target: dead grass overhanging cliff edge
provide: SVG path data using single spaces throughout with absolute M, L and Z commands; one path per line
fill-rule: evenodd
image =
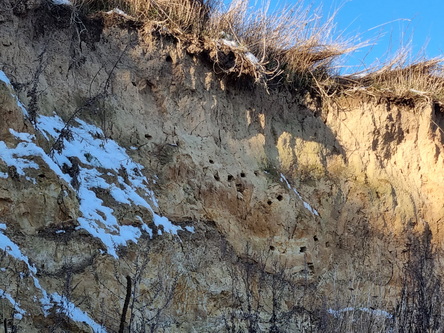
M 319 9 L 305 8 L 300 0 L 295 6 L 282 8 L 280 12 L 268 15 L 266 10 L 252 10 L 247 0 L 233 0 L 229 8 L 223 10 L 223 1 L 217 0 L 72 0 L 76 11 L 86 14 L 97 11 L 107 11 L 117 7 L 121 9 L 136 20 L 161 26 L 178 38 L 188 51 L 204 50 L 209 54 L 217 69 L 228 74 L 253 77 L 256 82 L 265 83 L 272 80 L 276 83 L 290 85 L 303 85 L 310 81 L 312 76 L 325 77 L 332 74 L 332 62 L 344 54 L 352 51 L 362 45 L 351 40 L 333 40 L 331 36 L 335 26 L 333 17 L 322 22 Z
M 344 76 L 339 76 L 334 65 L 342 56 L 366 45 L 366 42 L 358 42 L 358 36 L 333 39 L 335 28 L 334 15 L 323 21 L 320 9 L 304 7 L 302 0 L 298 1 L 294 6 L 282 8 L 278 13 L 267 14 L 267 1 L 264 1 L 264 10 L 252 10 L 248 0 L 232 0 L 230 7 L 224 10 L 222 0 L 72 0 L 75 11 L 87 14 L 97 11 L 107 11 L 118 7 L 139 22 L 156 25 L 165 29 L 176 37 L 190 54 L 205 52 L 213 63 L 216 71 L 230 75 L 252 77 L 256 83 L 282 85 L 304 89 L 315 90 L 325 98 L 346 94 L 352 94 L 357 90 L 371 96 L 394 96 L 402 98 L 418 97 L 435 100 L 444 100 L 444 81 L 443 58 L 407 60 L 409 56 L 405 49 L 400 50 L 394 58 L 364 74 L 360 73 Z

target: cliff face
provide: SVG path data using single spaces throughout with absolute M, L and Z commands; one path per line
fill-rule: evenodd
M 418 95 L 409 99 L 375 98 L 358 91 L 329 102 L 300 91 L 282 89 L 267 91 L 243 78 L 219 75 L 205 53 L 188 46 L 188 51 L 168 32 L 142 26 L 115 13 L 77 21 L 69 7 L 28 2 L 22 10 L 3 8 L 1 19 L 0 145 L 1 301 L 5 323 L 22 331 L 41 331 L 49 327 L 55 331 L 118 331 L 126 297 L 129 301 L 124 330 L 177 332 L 244 331 L 316 331 L 336 318 L 340 307 L 366 308 L 378 323 L 390 319 L 399 293 L 407 235 L 430 229 L 435 243 L 443 238 L 441 227 L 444 215 L 444 114 L 440 105 Z

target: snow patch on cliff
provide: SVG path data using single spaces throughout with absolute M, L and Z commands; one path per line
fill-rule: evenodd
M 248 51 L 237 42 L 237 41 L 233 40 L 232 36 L 224 32 L 221 32 L 221 36 L 222 38 L 218 40 L 221 43 L 234 49 L 237 49 L 242 52 L 247 60 L 254 66 L 259 65 L 259 61 L 257 57 L 252 53 Z
M 152 220 L 157 227 L 161 227 L 159 233 L 166 232 L 174 234 L 184 229 L 175 225 L 167 218 L 156 213 L 158 204 L 153 192 L 148 187 L 148 181 L 142 173 L 143 166 L 135 162 L 130 158 L 125 149 L 121 147 L 114 141 L 106 137 L 101 129 L 78 118 L 72 119 L 68 126 L 56 113 L 52 116 L 37 116 L 35 127 L 53 145 L 49 155 L 34 143 L 35 136 L 27 133 L 20 133 L 10 128 L 10 133 L 20 141 L 16 147 L 9 148 L 4 141 L 0 141 L 0 158 L 8 166 L 13 166 L 19 176 L 23 176 L 34 184 L 36 180 L 26 175 L 26 169 L 39 169 L 39 165 L 35 159 L 37 155 L 59 176 L 76 190 L 82 215 L 78 220 L 81 229 L 88 231 L 92 236 L 99 238 L 106 247 L 109 254 L 116 258 L 118 246 L 126 246 L 129 241 L 136 243 L 144 231 L 153 236 L 152 231 L 142 219 L 138 218 L 140 226 L 124 225 L 119 224 L 113 209 L 105 204 L 102 194 L 108 195 L 120 204 L 141 206 L 147 209 L 152 215 Z M 5 74 L 0 71 L 0 79 L 12 89 L 11 83 Z M 16 96 L 12 94 L 26 117 L 28 114 L 25 108 L 21 105 Z M 2 172 L 0 178 L 7 178 L 8 174 Z
M 26 169 L 40 169 L 39 165 L 33 160 L 35 157 L 39 157 L 60 177 L 66 181 L 70 181 L 66 176 L 54 162 L 45 152 L 43 149 L 31 141 L 35 139 L 35 136 L 28 133 L 19 133 L 10 128 L 10 131 L 17 139 L 25 141 L 17 143 L 16 147 L 9 148 L 4 141 L 0 141 L 0 152 L 1 150 L 0 158 L 8 167 L 14 167 L 18 175 L 25 176 L 26 174 Z M 34 183 L 36 182 L 34 178 L 26 176 L 26 179 Z M 0 178 L 8 178 L 3 176 L 1 173 Z
M 3 71 L 0 71 L 0 81 L 3 81 L 7 86 L 11 86 L 11 83 L 9 79 Z
M 28 268 L 31 273 L 35 273 L 37 272 L 36 268 L 32 266 L 29 264 L 29 260 L 27 256 L 23 255 L 19 247 L 13 242 L 1 231 L 0 232 L 0 249 L 2 250 L 11 256 L 21 261 L 25 262 Z M 6 225 L 4 224 L 0 224 L 0 230 L 6 230 Z
M 364 312 L 373 315 L 377 317 L 382 317 L 388 319 L 392 319 L 393 315 L 386 311 L 385 310 L 368 308 L 366 307 L 349 307 L 341 309 L 338 310 L 328 309 L 327 312 L 332 315 L 336 318 L 338 318 L 342 317 L 345 313 L 350 312 L 356 311 L 359 312 Z
M 45 116 L 38 116 L 37 127 L 48 140 L 59 140 L 60 148 L 53 151 L 52 158 L 60 168 L 71 171 L 70 182 L 78 185 L 77 192 L 80 202 L 80 207 L 83 217 L 79 218 L 80 227 L 101 240 L 107 248 L 108 253 L 117 258 L 117 246 L 125 246 L 129 241 L 136 242 L 141 235 L 141 230 L 149 230 L 148 226 L 144 222 L 141 228 L 132 226 L 120 226 L 114 214 L 114 210 L 106 205 L 97 193 L 98 189 L 107 191 L 114 200 L 122 204 L 142 206 L 150 211 L 153 217 L 153 221 L 156 226 L 162 226 L 164 231 L 174 234 L 183 229 L 175 225 L 165 217 L 158 215 L 152 207 L 159 207 L 154 194 L 148 187 L 148 181 L 142 173 L 143 166 L 133 161 L 128 155 L 125 150 L 114 141 L 105 137 L 101 129 L 82 120 L 77 118 L 68 129 L 60 117 L 56 115 L 51 117 Z M 108 178 L 115 178 L 111 183 Z M 65 136 L 59 136 L 64 132 Z
M 293 191 L 296 195 L 302 202 L 304 207 L 314 215 L 317 216 L 319 216 L 319 214 L 317 210 L 312 207 L 309 203 L 304 200 L 300 194 L 296 189 L 292 187 L 284 175 L 281 172 L 280 176 L 281 176 L 280 180 L 287 185 L 288 188 Z
M 72 3 L 68 0 L 52 0 L 53 4 L 58 5 L 67 5 L 72 6 Z
M 95 332 L 99 333 L 107 332 L 104 328 L 93 320 L 84 312 L 77 307 L 64 296 L 55 293 L 48 295 L 47 291 L 42 287 L 39 280 L 36 276 L 37 270 L 34 265 L 30 264 L 29 258 L 22 253 L 18 245 L 9 239 L 1 230 L 6 230 L 6 224 L 0 224 L 0 249 L 16 259 L 25 263 L 28 268 L 29 274 L 34 282 L 34 286 L 43 294 L 39 301 L 40 301 L 44 315 L 47 316 L 50 309 L 56 306 L 58 312 L 63 313 L 74 321 L 86 323 Z M 4 290 L 0 289 L 0 298 L 6 298 L 13 306 L 16 313 L 14 317 L 20 321 L 27 312 L 20 307 L 20 303 Z
M 65 315 L 73 320 L 77 322 L 82 322 L 87 324 L 91 328 L 92 328 L 95 333 L 105 333 L 106 331 L 102 326 L 98 324 L 89 317 L 85 312 L 81 310 L 77 307 L 64 296 L 60 296 L 59 294 L 53 293 L 50 297 L 52 301 L 57 304 L 57 311 Z
M 137 20 L 134 17 L 129 15 L 120 9 L 118 8 L 114 8 L 114 9 L 107 12 L 105 13 L 109 15 L 115 14 L 119 15 L 129 20 Z
M 0 224 L 0 249 L 16 259 L 25 263 L 28 269 L 30 277 L 33 279 L 35 287 L 41 292 L 42 296 L 39 300 L 45 317 L 49 314 L 49 310 L 55 306 L 57 311 L 64 314 L 74 321 L 86 323 L 90 327 L 97 333 L 103 333 L 107 331 L 93 320 L 84 312 L 77 307 L 64 296 L 55 293 L 48 295 L 47 291 L 42 287 L 38 278 L 36 277 L 37 273 L 37 269 L 30 262 L 29 258 L 21 252 L 20 247 L 7 237 L 1 230 L 6 230 L 6 224 Z M 6 298 L 13 306 L 16 313 L 14 317 L 19 320 L 27 313 L 20 307 L 20 303 L 13 298 L 10 294 L 1 289 L 0 290 L 0 298 Z
M 12 129 L 9 129 L 9 132 L 18 139 L 22 141 L 27 141 L 25 142 L 31 143 L 34 139 L 35 141 L 35 135 L 28 133 L 26 133 L 18 132 Z
M 15 312 L 14 317 L 14 319 L 21 320 L 26 313 L 27 312 L 20 307 L 20 303 L 13 298 L 10 294 L 1 289 L 0 290 L 0 298 L 6 299 L 10 302 L 13 307 Z

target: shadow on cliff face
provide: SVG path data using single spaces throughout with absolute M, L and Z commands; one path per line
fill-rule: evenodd
M 225 132 L 232 140 L 249 140 L 260 134 L 265 138 L 264 146 L 267 160 L 263 162 L 281 170 L 283 152 L 278 149 L 279 144 L 291 150 L 293 161 L 297 164 L 298 151 L 308 155 L 318 155 L 321 167 L 326 168 L 327 158 L 333 155 L 340 156 L 345 162 L 346 158 L 345 151 L 331 130 L 320 117 L 322 105 L 319 98 L 315 96 L 308 97 L 308 91 L 298 91 L 282 86 L 269 92 L 261 83 L 254 83 L 254 78 L 243 75 L 239 76 L 235 73 L 227 74 L 227 70 L 220 72 L 217 65 L 210 61 L 204 50 L 191 51 L 170 33 L 159 27 L 153 27 L 149 36 L 136 24 L 122 24 L 122 16 L 115 14 L 97 15 L 88 21 L 95 32 L 100 24 L 106 29 L 113 29 L 117 27 L 126 32 L 117 38 L 116 53 L 110 56 L 109 62 L 116 66 L 116 73 L 112 73 L 114 69 L 109 70 L 119 81 L 118 68 L 128 70 L 132 79 L 131 83 L 138 86 L 142 84 L 145 88 L 138 90 L 143 94 L 151 94 L 160 112 L 176 116 L 172 121 L 185 127 L 189 124 L 188 135 L 207 136 L 211 131 L 200 123 L 196 124 L 191 120 L 194 104 L 200 103 L 202 107 L 196 107 L 196 113 L 205 112 L 204 120 L 217 125 L 212 134 L 216 142 L 222 140 L 221 132 Z M 148 43 L 153 54 L 145 54 Z M 297 165 L 285 165 L 288 172 Z M 304 145 L 308 142 L 318 144 L 319 147 Z M 82 38 L 89 40 L 87 30 Z M 126 44 L 124 51 L 118 44 Z M 188 97 L 188 105 L 181 102 Z M 317 151 L 309 151 L 312 147 Z M 225 65 L 229 67 L 229 60 Z M 89 46 L 94 50 L 94 45 Z
M 324 122 L 320 116 L 322 106 L 315 98 L 309 97 L 309 105 L 304 96 L 305 92 L 291 91 L 285 89 L 273 91 L 269 94 L 260 86 L 249 89 L 228 86 L 226 95 L 229 100 L 241 100 L 243 109 L 236 110 L 240 126 L 244 126 L 245 131 L 239 130 L 235 132 L 235 138 L 243 140 L 261 133 L 265 136 L 265 146 L 268 158 L 279 170 L 281 166 L 290 171 L 295 165 L 285 165 L 285 159 L 291 159 L 296 165 L 301 153 L 318 157 L 321 164 L 325 169 L 328 156 L 339 155 L 345 162 L 346 158 L 345 151 L 330 128 Z M 289 156 L 282 155 L 289 154 Z
M 441 103 L 434 103 L 433 109 L 434 113 L 432 119 L 433 124 L 432 125 L 432 130 L 439 129 L 439 131 L 441 135 L 441 142 L 443 142 L 444 144 L 444 105 Z

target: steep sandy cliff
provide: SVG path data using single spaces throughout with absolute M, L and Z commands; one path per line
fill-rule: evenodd
M 20 332 L 60 331 L 79 332 L 118 332 L 127 299 L 124 331 L 139 332 L 260 332 L 334 331 L 327 328 L 353 309 L 356 317 L 371 316 L 375 332 L 392 320 L 400 291 L 404 264 L 415 234 L 433 235 L 433 244 L 439 244 L 444 236 L 440 226 L 444 219 L 444 113 L 441 105 L 415 93 L 411 98 L 373 97 L 359 90 L 327 102 L 313 94 L 283 87 L 267 90 L 247 78 L 220 75 L 206 52 L 182 44 L 169 33 L 158 28 L 146 27 L 117 14 L 100 14 L 77 23 L 68 6 L 52 6 L 29 1 L 13 8 L 4 3 L 0 17 L 0 249 L 1 311 L 5 325 Z

